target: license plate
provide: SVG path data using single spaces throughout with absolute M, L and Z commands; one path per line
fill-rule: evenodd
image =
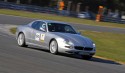
M 79 52 L 80 55 L 89 55 L 89 53 L 87 52 Z

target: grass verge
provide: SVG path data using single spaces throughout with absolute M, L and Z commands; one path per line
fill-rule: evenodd
M 10 28 L 10 32 L 13 34 L 16 34 L 16 29 L 18 28 L 14 27 L 12 28 Z
M 54 20 L 66 22 L 74 23 L 81 24 L 96 25 L 102 26 L 113 27 L 125 28 L 125 24 L 112 23 L 106 22 L 97 22 L 93 20 L 89 20 L 77 18 L 69 17 L 62 16 L 51 14 L 40 13 L 30 12 L 24 11 L 14 10 L 4 9 L 0 9 L 0 14 L 3 14 L 12 15 L 25 17 L 34 18 L 45 19 L 50 20 Z
M 97 51 L 96 56 L 104 57 L 105 58 L 120 62 L 125 63 L 125 48 L 124 50 L 125 44 L 124 46 L 125 42 L 124 39 L 125 41 L 125 34 L 112 33 L 102 32 L 87 31 L 82 31 L 82 35 L 83 33 L 85 37 L 86 36 L 90 38 L 96 43 Z
M 97 51 L 96 56 L 98 57 L 107 59 L 115 61 L 122 63 L 124 63 L 125 65 L 125 48 L 124 50 L 125 44 L 124 46 L 125 42 L 124 39 L 125 41 L 125 34 L 112 33 L 102 32 L 87 31 L 82 31 L 81 29 L 82 35 L 86 36 L 90 38 L 96 43 Z M 11 33 L 15 34 L 16 30 L 16 28 L 11 28 L 10 31 Z

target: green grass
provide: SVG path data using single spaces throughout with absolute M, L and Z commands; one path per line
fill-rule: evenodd
M 125 24 L 110 23 L 106 22 L 97 22 L 93 20 L 89 20 L 77 18 L 62 16 L 52 14 L 38 13 L 33 12 L 21 11 L 17 10 L 19 11 L 15 10 L 4 9 L 0 9 L 0 14 L 4 14 L 11 15 L 20 16 L 32 18 L 46 19 L 49 20 L 54 20 L 66 22 L 74 23 L 81 24 L 94 25 L 105 26 L 112 27 L 116 27 L 125 28 Z
M 17 33 L 16 32 L 16 29 L 18 28 L 14 27 L 12 28 L 10 28 L 10 32 L 13 34 Z
M 125 34 L 111 33 L 104 32 L 100 32 L 86 31 L 82 31 L 82 35 L 83 34 L 88 37 L 92 39 L 96 44 L 97 50 L 96 56 L 98 56 L 110 59 L 117 61 L 124 62 L 125 64 Z
M 125 34 L 111 33 L 104 32 L 100 32 L 86 31 L 81 31 L 82 33 L 82 35 L 86 36 L 92 39 L 96 44 L 96 51 L 97 49 L 96 56 L 97 56 L 109 59 L 120 62 L 125 63 L 125 47 L 124 49 L 125 45 Z M 16 28 L 11 28 L 10 31 L 11 33 L 15 34 L 16 30 Z

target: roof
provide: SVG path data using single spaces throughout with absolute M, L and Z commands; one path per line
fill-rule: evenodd
M 43 21 L 48 23 L 61 23 L 61 24 L 67 24 L 66 22 L 54 21 L 54 20 L 38 20 L 38 21 Z M 37 21 L 37 20 L 36 20 Z

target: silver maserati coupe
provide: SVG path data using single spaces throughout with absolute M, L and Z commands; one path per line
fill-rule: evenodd
M 79 55 L 85 59 L 91 59 L 94 54 L 95 54 L 96 50 L 95 43 L 93 43 L 93 41 L 86 37 L 79 34 L 72 26 L 67 23 L 57 21 L 47 20 L 36 20 L 26 25 L 22 25 L 17 27 L 16 36 L 17 42 L 19 46 L 23 47 L 27 47 L 29 45 L 37 46 L 50 51 L 50 53 L 55 54 L 60 53 L 58 52 L 63 53 L 75 54 Z

